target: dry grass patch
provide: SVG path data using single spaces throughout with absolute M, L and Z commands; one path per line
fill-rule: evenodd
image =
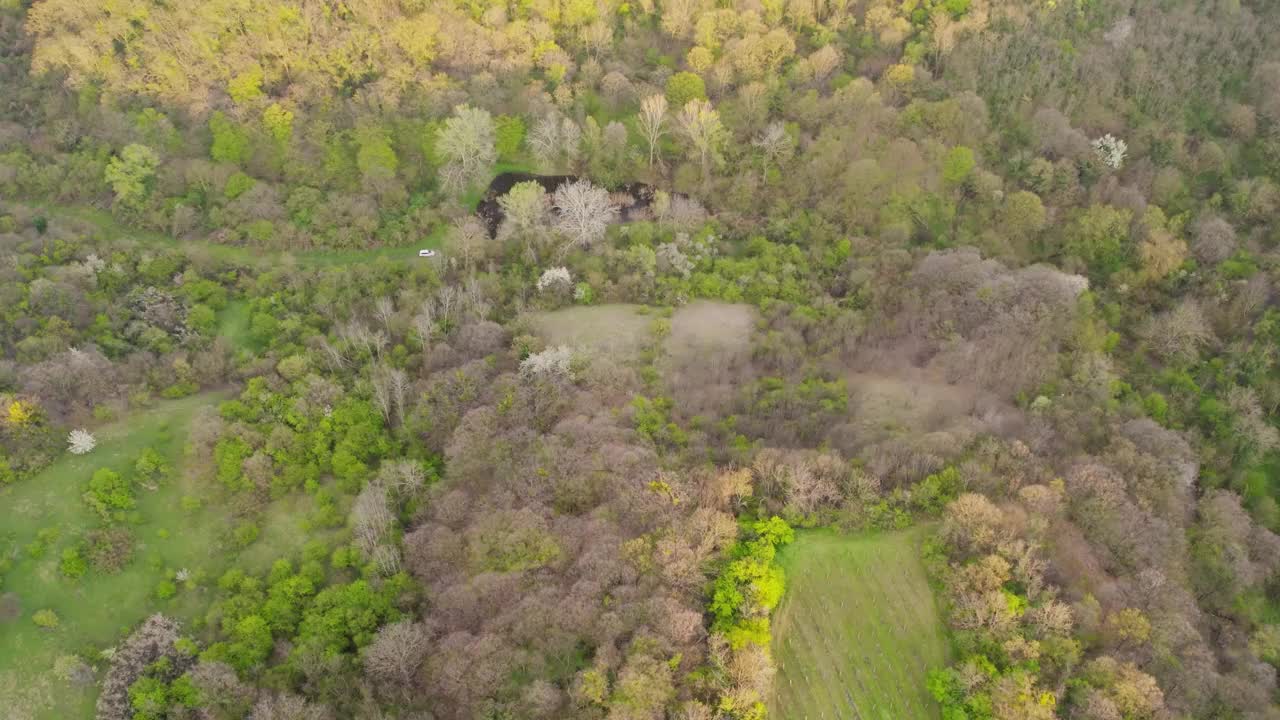
M 671 330 L 664 345 L 665 354 L 662 370 L 671 394 L 680 410 L 687 415 L 705 414 L 727 407 L 732 395 L 751 378 L 751 350 L 757 315 L 755 308 L 744 304 L 733 304 L 709 301 L 697 301 L 677 309 L 671 320 Z

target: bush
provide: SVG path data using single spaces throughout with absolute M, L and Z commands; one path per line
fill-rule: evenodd
M 88 571 L 88 564 L 77 548 L 67 548 L 63 550 L 59 568 L 62 575 L 71 579 L 79 579 Z
M 39 627 L 47 629 L 52 629 L 57 628 L 60 624 L 60 619 L 53 609 L 42 609 L 34 613 L 31 620 Z
M 117 572 L 131 561 L 134 550 L 134 538 L 132 532 L 126 528 L 116 527 L 90 531 L 86 540 L 88 560 L 94 569 L 100 572 L 109 573 Z
M 153 448 L 145 448 L 135 462 L 134 468 L 137 475 L 146 482 L 153 483 L 165 478 L 170 473 L 170 468 L 164 457 Z
M 90 481 L 88 490 L 82 496 L 88 504 L 105 519 L 110 519 L 114 513 L 135 507 L 136 501 L 130 482 L 114 471 L 105 468 L 95 471 Z
M 246 548 L 258 539 L 260 532 L 259 526 L 252 522 L 243 522 L 237 526 L 233 532 L 233 541 L 237 548 Z

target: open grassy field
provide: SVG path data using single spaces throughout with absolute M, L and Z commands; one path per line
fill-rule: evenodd
M 601 305 L 569 307 L 554 311 L 534 313 L 530 319 L 537 333 L 550 346 L 561 345 L 628 358 L 650 340 L 653 322 L 657 315 L 646 313 L 642 306 L 622 304 L 605 304 Z
M 945 666 L 949 648 L 920 557 L 920 545 L 927 530 L 918 528 L 903 532 L 845 537 L 829 531 L 799 532 L 796 541 L 783 549 L 778 557 L 787 575 L 787 590 L 773 620 L 773 649 L 778 667 L 769 716 L 791 720 L 847 718 L 853 720 L 931 720 L 940 714 L 925 685 L 926 671 Z
M 182 509 L 183 496 L 206 498 L 209 493 L 193 475 L 181 472 L 188 428 L 200 409 L 219 402 L 222 396 L 205 394 L 161 403 L 94 431 L 99 446 L 85 456 L 64 455 L 37 476 L 0 491 L 0 550 L 14 558 L 14 567 L 3 575 L 0 599 L 0 716 L 7 720 L 91 718 L 96 697 L 96 687 L 75 687 L 55 678 L 52 669 L 58 656 L 74 653 L 94 663 L 99 651 L 116 643 L 122 634 L 147 615 L 159 611 L 191 622 L 208 604 L 211 583 L 237 555 L 222 542 L 229 524 L 225 512 L 209 501 L 196 508 Z M 98 468 L 110 468 L 128 477 L 137 457 L 148 447 L 158 450 L 173 468 L 170 478 L 153 491 L 139 488 L 136 522 L 129 524 L 136 541 L 133 560 L 115 575 L 90 570 L 80 579 L 64 578 L 59 568 L 62 550 L 75 546 L 86 531 L 100 525 L 99 519 L 81 498 L 91 474 Z M 261 570 L 299 546 L 305 536 L 296 526 L 311 498 L 306 496 L 274 502 L 262 522 L 262 536 L 240 556 L 240 566 Z M 163 600 L 155 595 L 156 586 L 170 573 L 184 568 L 204 580 L 197 590 L 180 590 L 175 597 Z M 61 619 L 58 629 L 39 629 L 32 621 L 34 611 L 52 608 Z M 42 534 L 57 534 L 37 557 L 29 547 Z

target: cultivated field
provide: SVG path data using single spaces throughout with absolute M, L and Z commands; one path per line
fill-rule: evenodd
M 769 716 L 791 720 L 847 718 L 853 720 L 930 720 L 940 715 L 925 686 L 926 673 L 947 663 L 947 641 L 919 555 L 924 530 L 916 529 L 904 532 L 850 537 L 826 531 L 803 532 L 779 554 L 787 576 L 787 591 L 773 621 L 773 648 L 778 668 Z

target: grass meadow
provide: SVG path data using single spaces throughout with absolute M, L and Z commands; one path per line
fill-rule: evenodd
M 307 537 L 297 523 L 310 508 L 310 496 L 289 497 L 273 503 L 261 520 L 262 536 L 240 554 L 225 541 L 231 522 L 225 510 L 212 501 L 214 489 L 203 486 L 198 473 L 184 472 L 183 461 L 188 428 L 199 410 L 223 399 L 221 395 L 202 394 L 131 412 L 126 418 L 93 430 L 99 445 L 84 456 L 65 454 L 38 475 L 0 491 L 5 524 L 0 529 L 0 550 L 14 560 L 0 590 L 0 716 L 10 720 L 92 718 L 96 686 L 79 687 L 54 679 L 53 666 L 59 656 L 74 654 L 101 667 L 100 651 L 113 645 L 147 615 L 160 611 L 184 621 L 193 630 L 210 597 L 212 581 L 237 558 L 240 566 L 264 571 L 279 556 L 289 556 Z M 94 470 L 106 467 L 130 478 L 136 458 L 149 446 L 164 456 L 172 468 L 169 478 L 154 490 L 136 487 L 137 511 L 126 525 L 135 535 L 133 560 L 112 575 L 92 569 L 78 579 L 65 578 L 59 567 L 63 550 L 78 545 L 84 534 L 102 523 L 81 497 Z M 159 599 L 157 585 L 182 568 L 203 580 L 196 590 L 179 589 L 173 598 Z M 41 629 L 31 620 L 34 611 L 51 608 L 61 620 L 57 629 Z M 183 506 L 183 497 L 201 498 L 199 507 Z M 33 544 L 44 545 L 43 551 L 32 551 Z
M 916 528 L 902 532 L 847 536 L 824 530 L 799 532 L 796 540 L 778 555 L 787 577 L 787 592 L 773 618 L 773 650 L 778 667 L 769 717 L 790 720 L 935 720 L 940 714 L 926 688 L 926 672 L 947 665 L 948 642 L 920 556 L 920 546 L 928 529 Z

